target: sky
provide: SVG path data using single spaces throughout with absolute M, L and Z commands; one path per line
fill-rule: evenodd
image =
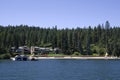
M 32 26 L 46 27 L 51 27 L 51 28 L 56 25 L 57 25 L 58 28 L 67 28 L 86 27 L 91 26 L 93 27 L 98 25 L 99 24 L 103 24 L 107 21 L 109 21 L 111 26 L 120 26 L 120 0 L 0 0 L 0 25 L 6 26 L 9 25 L 22 25 L 20 24 Z

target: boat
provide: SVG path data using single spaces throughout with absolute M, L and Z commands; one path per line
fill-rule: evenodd
M 30 56 L 29 59 L 31 61 L 38 61 L 38 59 L 36 57 L 32 56 Z
M 38 59 L 32 56 L 29 56 L 29 57 L 25 55 L 16 55 L 16 56 L 11 58 L 11 60 L 16 61 L 37 61 Z
M 24 55 L 15 55 L 17 56 L 10 58 L 14 61 L 28 61 L 28 56 Z

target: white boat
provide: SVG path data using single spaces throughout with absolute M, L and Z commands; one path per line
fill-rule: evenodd
M 15 55 L 17 56 L 10 58 L 14 61 L 28 61 L 28 59 L 29 61 L 28 56 L 24 55 Z
M 39 60 L 35 57 L 29 56 L 31 57 L 29 57 L 25 55 L 16 55 L 16 56 L 11 58 L 11 60 L 16 61 L 36 61 Z

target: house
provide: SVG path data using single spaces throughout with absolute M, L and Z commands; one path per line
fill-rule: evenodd
M 21 46 L 19 47 L 17 48 L 19 49 L 15 49 L 15 47 L 11 47 L 11 51 L 14 52 L 24 54 L 30 54 L 31 53 L 33 55 L 39 55 L 46 54 L 51 53 L 49 52 L 56 53 L 57 54 L 61 52 L 62 51 L 58 48 L 53 48 L 55 49 L 50 48 L 46 47 L 48 48 L 43 47 L 31 46 L 31 48 L 29 48 L 26 46 Z
M 31 46 L 31 53 L 32 55 L 36 55 L 39 54 L 37 55 L 44 54 L 48 54 L 50 52 L 50 48 L 39 47 L 35 46 Z
M 49 48 L 39 47 L 35 46 L 31 46 L 31 53 L 32 55 L 36 55 L 39 54 L 37 55 L 47 54 L 51 52 L 55 53 L 57 53 L 55 54 L 60 53 L 60 49 L 58 48 L 53 48 L 55 49 Z
M 22 46 L 18 47 L 18 49 L 16 50 L 16 54 L 17 53 L 29 54 L 30 53 L 30 49 L 26 46 Z
M 13 53 L 16 51 L 15 47 L 11 47 L 10 52 Z
M 39 47 L 35 46 L 31 46 L 31 53 L 32 55 L 40 53 L 40 51 Z

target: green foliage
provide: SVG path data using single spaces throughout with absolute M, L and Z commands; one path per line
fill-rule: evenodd
M 101 48 L 98 50 L 99 55 L 103 56 L 105 53 L 105 49 Z
M 7 53 L 8 54 L 4 54 L 0 55 L 0 59 L 10 59 L 11 55 Z
M 3 54 L 7 52 L 4 48 L 0 48 L 0 55 Z
M 97 55 L 103 56 L 106 52 L 105 53 L 105 48 L 103 47 L 95 46 L 97 45 L 93 44 L 92 43 L 91 48 L 93 55 L 99 56 Z
M 99 56 L 99 54 L 93 53 L 93 56 Z
M 67 56 L 61 53 L 62 54 L 57 54 L 51 53 L 46 56 L 59 56 L 57 57 L 62 56 Z
M 79 56 L 82 55 L 78 52 L 75 52 L 71 55 L 75 56 Z
M 110 27 L 110 24 L 107 20 L 104 27 L 104 25 L 99 25 L 95 27 L 83 28 L 79 28 L 79 27 L 75 29 L 57 29 L 57 26 L 56 26 L 52 28 L 43 28 L 31 26 L 24 25 L 14 26 L 9 26 L 11 25 L 4 27 L 5 26 L 0 26 L 0 54 L 4 54 L 8 52 L 11 47 L 15 47 L 16 49 L 20 46 L 31 46 L 48 47 L 57 48 L 61 49 L 61 52 L 67 55 L 70 55 L 74 53 L 74 52 L 78 52 L 85 55 L 98 54 L 102 55 L 107 51 L 109 55 L 113 55 L 120 56 L 120 27 Z

